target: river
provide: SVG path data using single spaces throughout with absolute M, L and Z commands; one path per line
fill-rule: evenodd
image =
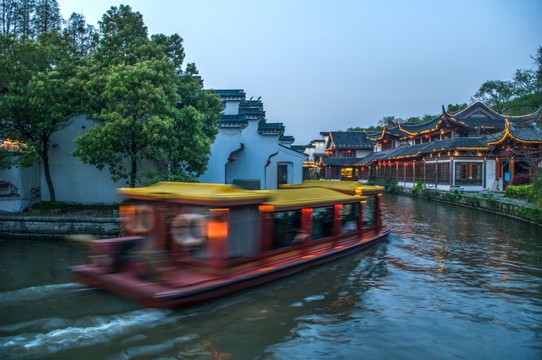
M 67 267 L 83 262 L 84 254 L 77 246 L 58 240 L 0 240 L 0 359 L 395 359 L 542 359 L 542 228 L 490 213 L 418 199 L 386 195 L 383 202 L 385 221 L 393 230 L 388 240 L 362 252 L 321 267 L 268 285 L 191 308 L 175 311 L 143 309 L 131 302 L 97 290 L 85 288 L 73 282 Z

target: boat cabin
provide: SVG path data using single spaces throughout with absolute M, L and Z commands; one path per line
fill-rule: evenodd
M 120 195 L 125 198 L 120 208 L 123 238 L 93 240 L 90 244 L 90 263 L 77 266 L 72 269 L 78 281 L 115 292 L 153 307 L 174 308 L 193 304 L 271 281 L 350 254 L 383 240 L 390 230 L 380 221 L 380 197 L 383 188 L 342 183 L 340 191 L 333 189 L 338 183 L 320 181 L 312 184 L 304 183 L 294 188 L 274 190 L 244 190 L 232 185 L 180 183 L 159 183 L 150 187 L 120 190 Z
M 115 260 L 107 262 L 113 267 L 109 271 L 124 271 L 128 269 L 131 261 L 145 253 L 161 254 L 164 262 L 174 266 L 188 265 L 194 268 L 222 269 L 257 260 L 276 254 L 297 255 L 310 252 L 316 245 L 340 246 L 341 241 L 361 237 L 375 231 L 380 224 L 379 199 L 382 189 L 378 187 L 367 187 L 369 194 L 361 196 L 362 188 L 345 190 L 348 184 L 341 183 L 342 192 L 326 188 L 324 181 L 300 184 L 296 188 L 275 190 L 247 191 L 231 185 L 178 183 L 160 183 L 151 187 L 120 189 L 120 195 L 126 199 L 120 207 L 122 227 L 125 237 L 96 243 L 94 253 L 99 255 L 111 251 L 115 252 Z M 115 249 L 104 249 L 109 246 L 115 246 Z

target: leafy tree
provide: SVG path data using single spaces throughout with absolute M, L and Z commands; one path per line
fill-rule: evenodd
M 17 0 L 0 0 L 0 10 L 1 34 L 5 36 L 13 33 L 15 25 L 16 18 Z
M 108 10 L 99 24 L 100 30 L 99 46 L 84 67 L 80 67 L 79 74 L 86 93 L 86 115 L 98 124 L 75 139 L 76 149 L 73 154 L 100 169 L 107 167 L 115 182 L 125 178 L 131 187 L 142 181 L 155 181 L 160 179 L 179 180 L 193 180 L 205 171 L 211 144 L 217 132 L 217 120 L 222 109 L 218 96 L 202 90 L 201 82 L 193 65 L 189 65 L 184 72 L 181 67 L 185 55 L 181 37 L 177 36 L 156 35 L 149 39 L 141 14 L 132 11 L 130 7 L 121 5 Z
M 72 46 L 76 51 L 76 55 L 83 57 L 89 56 L 92 46 L 93 37 L 96 33 L 95 27 L 87 24 L 84 15 L 73 13 L 66 22 L 66 26 L 63 31 L 63 35 L 68 39 Z
M 450 113 L 455 113 L 460 111 L 468 107 L 468 104 L 466 103 L 463 103 L 459 104 L 448 104 L 447 108 L 447 112 Z
M 398 119 L 397 119 L 393 116 L 384 116 L 379 122 L 379 124 L 384 125 L 389 128 L 395 126 Z
M 68 46 L 62 37 L 56 32 L 42 33 L 37 41 L 27 40 L 22 41 L 3 39 L 0 62 L 8 71 L 3 73 L 2 82 L 6 84 L 6 90 L 0 105 L 0 127 L 2 132 L 6 137 L 19 140 L 25 144 L 28 149 L 33 149 L 43 165 L 51 201 L 55 201 L 55 193 L 53 183 L 50 175 L 49 152 L 52 146 L 51 141 L 51 135 L 64 125 L 75 114 L 77 107 L 77 97 L 70 85 L 70 80 L 75 74 L 75 68 L 71 58 Z
M 489 106 L 493 108 L 499 113 L 504 113 L 506 109 L 506 105 L 514 96 L 514 85 L 512 81 L 495 80 L 491 80 L 483 83 L 477 92 L 473 95 L 473 100 L 477 100 L 481 101 L 485 103 Z
M 35 7 L 35 11 L 32 20 L 33 29 L 36 34 L 53 31 L 59 32 L 63 21 L 58 4 L 57 0 L 37 0 Z
M 17 5 L 15 11 L 15 32 L 18 37 L 29 38 L 33 37 L 34 33 L 32 24 L 32 20 L 33 14 L 35 10 L 35 0 L 17 0 Z

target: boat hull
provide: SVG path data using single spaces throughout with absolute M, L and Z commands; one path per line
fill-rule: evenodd
M 379 231 L 360 240 L 351 241 L 347 244 L 314 251 L 309 251 L 287 260 L 265 261 L 258 262 L 257 266 L 250 266 L 246 269 L 223 276 L 213 276 L 201 282 L 195 282 L 186 286 L 176 286 L 166 281 L 149 281 L 141 280 L 124 272 L 114 273 L 104 273 L 96 266 L 91 264 L 76 266 L 71 269 L 76 280 L 89 286 L 100 288 L 136 301 L 147 307 L 170 309 L 182 308 L 225 296 L 237 292 L 259 286 L 315 267 L 355 253 L 385 240 L 390 231 L 387 227 L 382 226 Z M 173 270 L 170 277 L 182 276 Z

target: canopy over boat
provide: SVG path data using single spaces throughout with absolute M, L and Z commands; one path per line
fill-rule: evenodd
M 122 188 L 118 190 L 121 196 L 128 198 L 151 199 L 165 199 L 187 203 L 207 203 L 211 205 L 223 206 L 252 203 L 257 204 L 266 201 L 269 195 L 264 193 L 245 190 L 233 185 L 193 183 L 165 182 L 160 182 L 156 184 L 148 187 L 134 188 Z
M 358 196 L 354 196 L 328 189 L 324 188 L 320 188 L 316 190 L 313 188 L 297 188 L 293 189 L 269 190 L 259 192 L 269 196 L 269 200 L 264 205 L 271 205 L 276 208 L 299 207 L 310 207 L 318 205 L 322 206 L 327 204 L 359 202 L 362 198 Z
M 384 187 L 380 186 L 373 186 L 362 184 L 356 181 L 336 181 L 314 180 L 306 180 L 301 183 L 297 184 L 287 184 L 281 185 L 281 188 L 286 189 L 309 188 L 325 188 L 334 190 L 349 194 L 362 195 L 375 194 L 384 192 Z

